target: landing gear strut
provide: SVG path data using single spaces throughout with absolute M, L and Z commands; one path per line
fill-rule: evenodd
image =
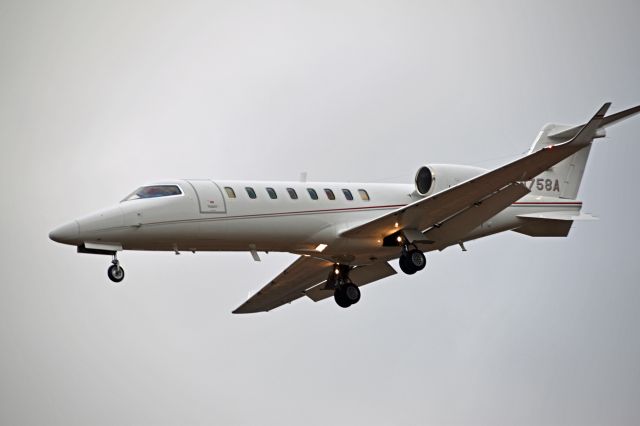
M 107 274 L 110 280 L 116 283 L 121 282 L 124 278 L 125 275 L 124 270 L 120 265 L 116 255 L 114 252 L 113 256 L 112 265 L 107 269 Z
M 402 271 L 410 275 L 420 271 L 425 268 L 426 264 L 426 259 L 424 253 L 416 248 L 411 249 L 406 244 L 402 249 L 402 253 L 399 259 L 399 265 Z
M 339 306 L 343 308 L 346 308 L 354 304 L 358 303 L 361 297 L 361 293 L 357 285 L 356 285 L 350 280 L 349 276 L 350 267 L 347 265 L 336 265 L 330 274 L 327 281 L 327 285 L 334 288 L 334 299 Z

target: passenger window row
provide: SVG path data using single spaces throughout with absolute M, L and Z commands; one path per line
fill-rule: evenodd
M 362 201 L 370 201 L 369 193 L 363 189 L 358 189 L 357 191 Z M 253 187 L 245 187 L 245 190 L 250 199 L 256 199 L 258 196 Z M 324 192 L 328 200 L 337 200 L 333 190 L 325 187 Z M 271 199 L 277 199 L 278 197 L 276 190 L 270 187 L 265 188 L 266 192 Z M 319 200 L 318 192 L 312 188 L 307 188 L 307 192 L 312 200 Z M 341 189 L 342 192 L 346 200 L 353 201 L 354 197 L 352 193 L 349 189 Z M 298 195 L 295 189 L 291 188 L 286 188 L 287 193 L 291 199 L 296 200 L 298 199 Z M 224 187 L 225 191 L 228 198 L 236 198 L 235 190 L 231 187 Z

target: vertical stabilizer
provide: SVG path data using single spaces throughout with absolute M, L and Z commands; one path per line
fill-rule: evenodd
M 562 161 L 552 167 L 535 178 L 531 184 L 531 193 L 533 194 L 568 199 L 576 199 L 591 148 L 591 143 L 584 147 L 584 148 Z M 549 137 L 572 127 L 556 124 L 547 124 L 542 129 L 528 153 L 532 153 L 550 145 L 557 144 L 559 140 Z
M 631 117 L 640 113 L 640 105 L 604 117 L 610 103 L 606 103 L 599 113 L 603 115 L 597 123 L 597 127 L 583 142 L 584 148 L 552 167 L 535 178 L 531 183 L 531 193 L 534 194 L 569 199 L 576 199 L 588 158 L 592 139 L 606 137 L 605 128 Z M 565 143 L 580 135 L 589 123 L 576 126 L 569 126 L 557 124 L 548 124 L 544 126 L 528 153 L 532 153 L 551 145 Z

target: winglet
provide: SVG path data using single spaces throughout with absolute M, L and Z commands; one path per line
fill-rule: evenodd
M 600 118 L 604 118 L 606 114 L 612 103 L 611 102 L 607 102 L 603 104 L 603 105 L 599 110 L 594 117 L 594 118 L 598 117 Z
M 606 113 L 611 105 L 611 102 L 606 102 L 595 114 L 579 131 L 572 139 L 558 145 L 587 145 L 593 140 L 605 117 Z M 552 145 L 546 148 L 554 147 Z
M 617 123 L 631 117 L 636 114 L 640 113 L 640 105 L 621 111 L 603 118 L 600 127 L 601 129 Z M 585 125 L 581 125 L 547 135 L 550 139 L 559 140 L 566 140 L 575 136 Z M 599 137 L 600 132 L 595 136 Z M 602 131 L 602 136 L 604 136 L 604 131 Z

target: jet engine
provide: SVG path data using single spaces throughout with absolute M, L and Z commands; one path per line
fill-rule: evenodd
M 421 197 L 425 197 L 431 195 L 449 188 L 486 172 L 487 170 L 482 168 L 470 166 L 442 164 L 432 164 L 423 166 L 419 168 L 415 176 L 415 188 L 414 195 Z

